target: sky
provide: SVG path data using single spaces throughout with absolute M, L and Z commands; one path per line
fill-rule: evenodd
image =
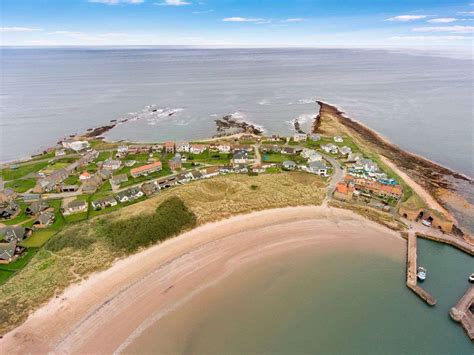
M 215 47 L 326 47 L 406 48 L 462 48 L 472 52 L 474 24 L 474 2 L 450 0 L 294 0 L 289 1 L 270 0 L 88 0 L 0 0 L 0 44 L 9 46 L 110 45 L 191 45 Z

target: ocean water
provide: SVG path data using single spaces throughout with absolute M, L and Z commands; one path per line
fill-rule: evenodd
M 119 126 L 107 134 L 107 138 L 140 141 L 204 138 L 215 133 L 214 119 L 231 113 L 262 126 L 269 133 L 287 134 L 292 132 L 291 121 L 297 117 L 307 128 L 318 109 L 313 99 L 320 99 L 341 107 L 352 117 L 368 125 L 402 147 L 474 177 L 473 158 L 473 81 L 472 59 L 460 59 L 397 51 L 333 49 L 189 49 L 147 48 L 0 48 L 0 162 L 24 157 L 52 145 L 63 137 L 125 117 L 132 112 L 140 112 L 148 105 L 154 104 L 161 108 L 176 110 L 176 114 L 137 120 Z
M 438 300 L 436 307 L 429 307 L 405 286 L 405 242 L 393 244 L 382 238 L 371 250 L 359 240 L 354 242 L 349 239 L 347 243 L 334 245 L 329 251 L 316 247 L 293 251 L 263 259 L 243 267 L 227 278 L 153 324 L 122 352 L 126 354 L 375 354 L 472 354 L 472 345 L 461 326 L 450 319 L 448 313 L 469 286 L 467 277 L 474 268 L 474 261 L 471 257 L 447 246 L 425 241 L 419 242 L 419 260 L 428 270 L 428 278 L 424 285 Z

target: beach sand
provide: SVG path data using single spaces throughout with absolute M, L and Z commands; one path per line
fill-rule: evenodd
M 261 258 L 277 255 L 293 249 L 318 245 L 329 249 L 333 243 L 344 243 L 344 238 L 361 238 L 371 240 L 376 254 L 378 241 L 382 238 L 399 239 L 399 243 L 404 243 L 399 234 L 367 220 L 349 211 L 323 207 L 298 207 L 261 211 L 205 225 L 115 263 L 113 267 L 103 272 L 97 273 L 81 283 L 71 286 L 62 294 L 32 314 L 25 323 L 4 336 L 0 343 L 0 353 L 110 353 L 123 350 L 146 329 L 172 310 L 184 304 L 202 291 L 224 279 L 240 267 Z

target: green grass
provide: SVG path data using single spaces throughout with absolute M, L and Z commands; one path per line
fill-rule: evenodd
M 0 170 L 0 176 L 6 181 L 16 180 L 25 176 L 32 173 L 36 173 L 47 166 L 48 166 L 48 162 L 33 162 L 30 164 L 19 166 L 16 169 L 8 168 Z
M 135 178 L 133 178 L 129 177 L 129 180 L 121 184 L 120 187 L 121 188 L 129 187 L 130 186 L 144 182 L 162 177 L 167 176 L 172 174 L 172 172 L 169 168 L 166 162 L 164 165 L 163 163 L 163 169 L 158 172 L 153 173 L 148 175 L 149 176 L 142 176 Z
M 43 159 L 54 158 L 55 156 L 55 152 L 48 152 L 50 153 L 46 153 L 34 156 L 31 160 L 34 161 Z
M 75 223 L 83 221 L 88 219 L 88 212 L 82 212 L 80 213 L 73 214 L 65 216 L 64 216 L 66 223 Z
M 7 280 L 15 274 L 15 272 L 6 270 L 1 270 L 0 268 L 0 285 L 4 284 Z
M 63 181 L 63 184 L 68 185 L 79 185 L 80 181 L 79 182 L 79 177 L 76 175 L 72 175 Z
M 28 248 L 35 247 L 39 248 L 43 246 L 50 238 L 58 232 L 59 231 L 55 230 L 49 228 L 47 229 L 40 229 L 35 231 L 32 236 L 23 242 L 22 241 L 22 245 Z
M 9 182 L 5 184 L 6 189 L 7 188 L 11 188 L 18 193 L 23 193 L 33 188 L 36 184 L 36 180 L 34 179 L 18 179 Z
M 197 162 L 218 165 L 225 165 L 229 164 L 233 154 L 227 153 L 211 152 L 207 150 L 200 154 L 186 154 L 188 162 Z
M 58 162 L 53 163 L 42 169 L 41 170 L 40 172 L 46 174 L 50 174 L 55 171 L 65 168 L 71 164 L 71 163 L 66 162 L 62 162 L 56 161 Z
M 94 161 L 95 162 L 100 162 L 105 160 L 111 157 L 112 152 L 105 151 L 101 151 L 98 156 Z

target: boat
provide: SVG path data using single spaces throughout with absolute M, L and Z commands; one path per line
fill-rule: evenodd
M 472 273 L 469 277 L 469 282 L 474 283 L 474 273 Z
M 423 266 L 422 268 L 421 266 L 417 268 L 417 277 L 419 281 L 424 281 L 426 279 L 427 275 L 427 271 Z

